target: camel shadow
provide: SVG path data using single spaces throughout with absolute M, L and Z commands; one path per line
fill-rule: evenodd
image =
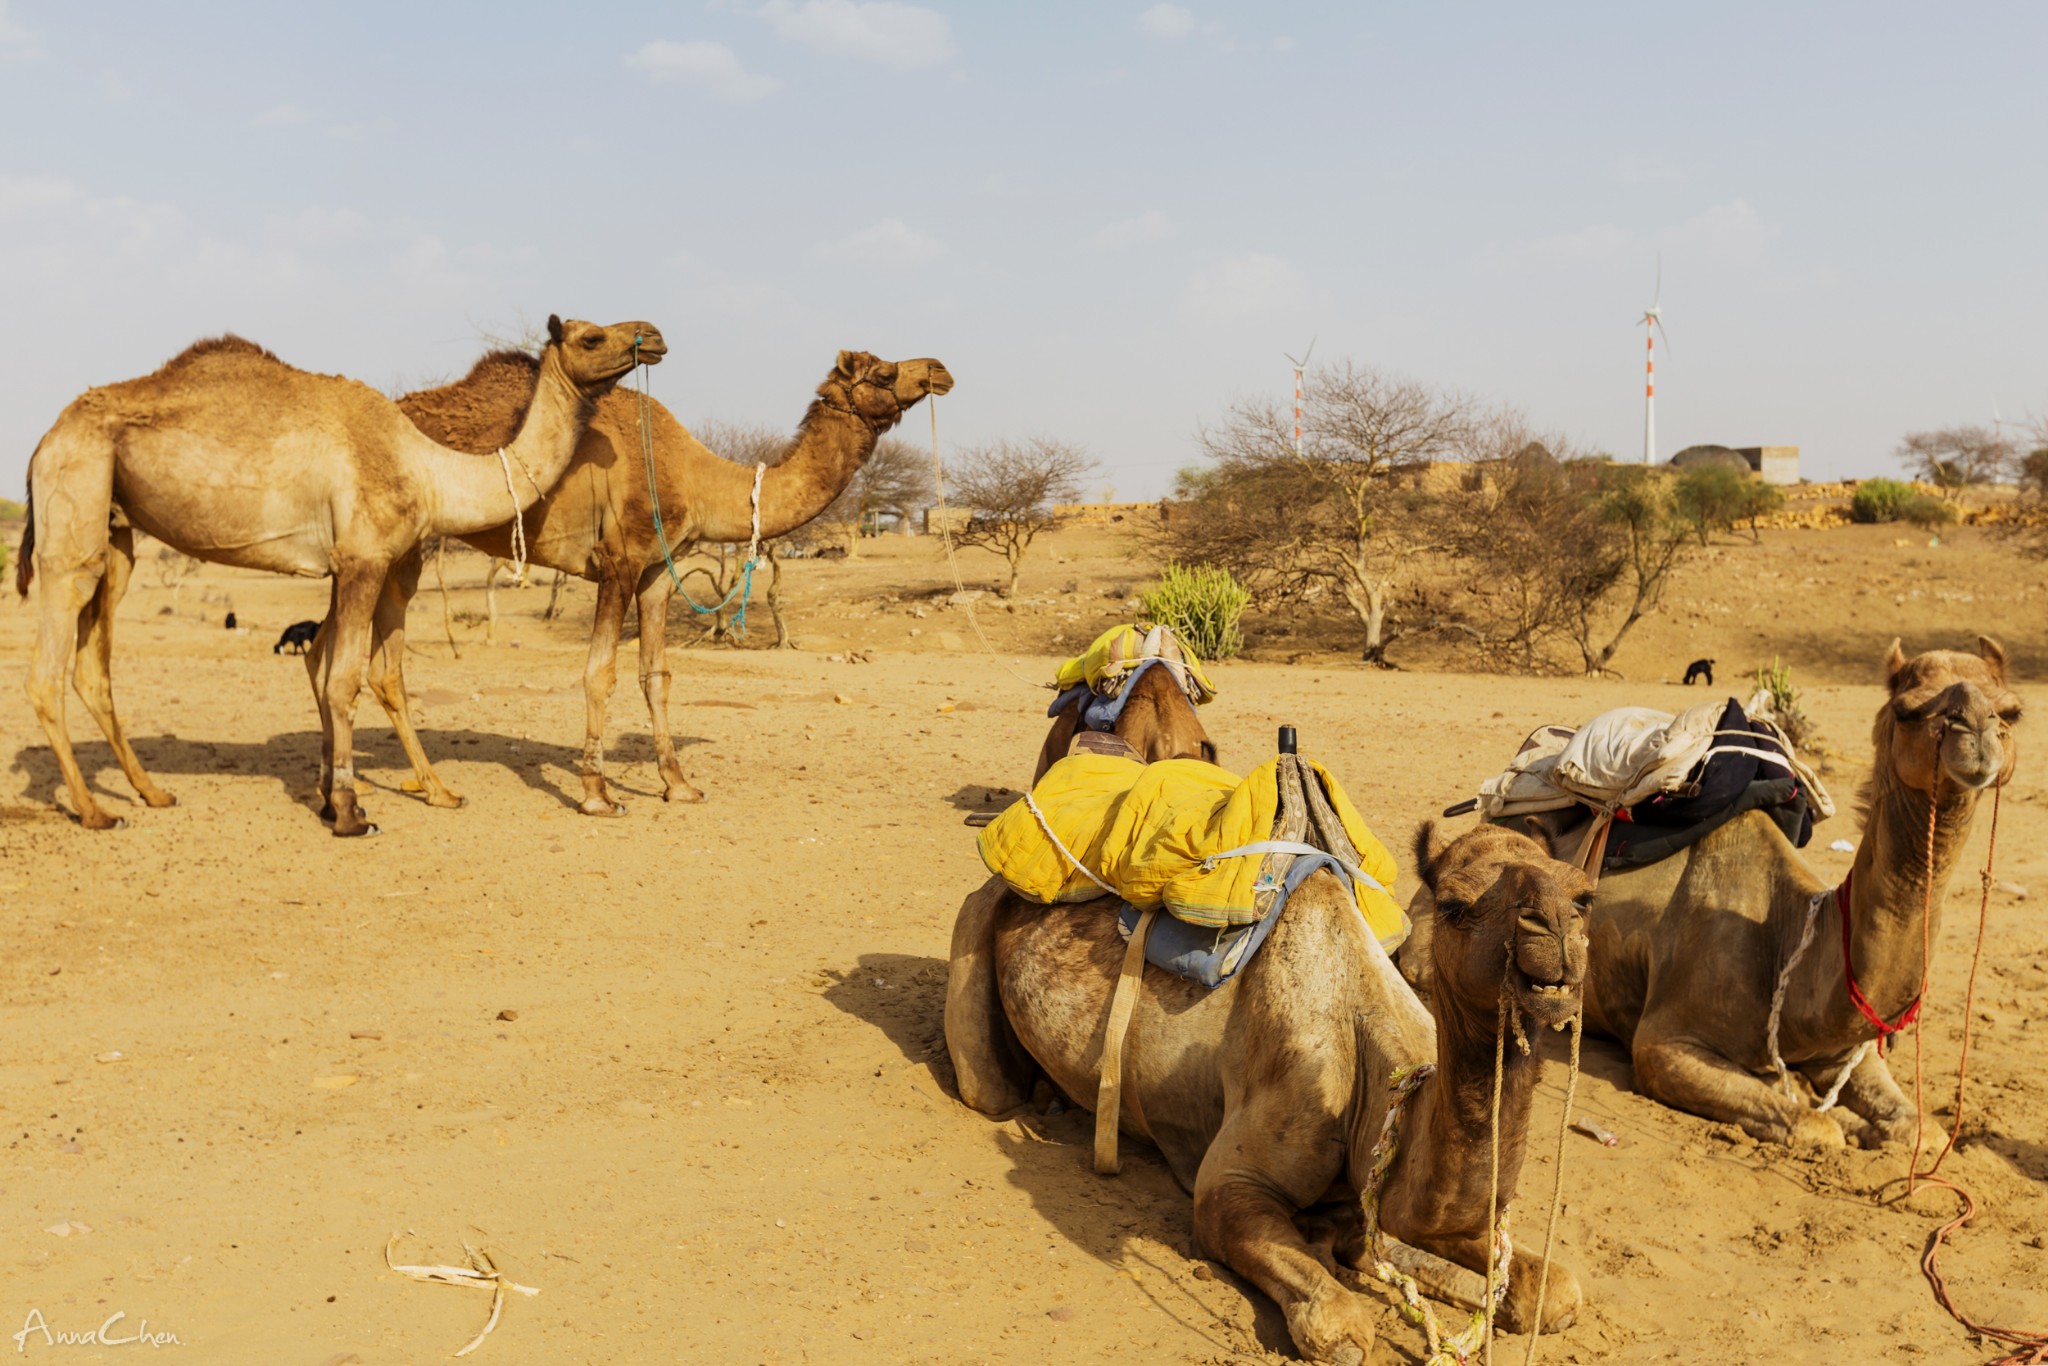
M 158 777 L 239 774 L 270 779 L 293 801 L 313 812 L 318 809 L 319 731 L 282 732 L 259 742 L 194 740 L 170 734 L 132 737 L 145 768 Z M 579 807 L 581 748 L 475 730 L 421 728 L 419 733 L 429 758 L 438 765 L 453 760 L 499 764 L 535 791 L 550 796 L 572 811 Z M 394 731 L 378 727 L 356 730 L 357 775 L 365 791 L 418 801 L 398 785 L 411 771 Z M 140 807 L 104 740 L 74 741 L 74 749 L 92 792 L 112 805 Z M 48 745 L 31 744 L 17 749 L 11 770 L 26 777 L 24 800 L 53 805 L 63 787 L 61 772 Z M 611 745 L 607 781 L 618 793 L 660 801 L 660 786 L 622 782 L 617 772 L 628 764 L 645 764 L 651 775 L 656 765 L 652 735 L 628 733 Z M 365 767 L 399 771 L 401 778 L 388 780 L 364 772 Z M 675 736 L 677 749 L 709 742 L 701 737 Z
M 1207 1264 L 1211 1273 L 1241 1291 L 1254 1319 L 1249 1329 L 1218 1322 L 1217 1313 L 1189 1287 L 1194 1246 L 1191 1197 L 1179 1187 L 1156 1150 L 1141 1140 L 1125 1139 L 1122 1173 L 1114 1179 L 1099 1178 L 1092 1169 L 1093 1118 L 1089 1113 L 1055 1097 L 1048 1111 L 989 1120 L 999 1149 L 1010 1161 L 1009 1181 L 1029 1197 L 1035 1210 L 1072 1245 L 1113 1269 L 1136 1271 L 1131 1283 L 1189 1331 L 1212 1343 L 1220 1354 L 1293 1353 L 1284 1317 L 1271 1301 L 1219 1263 Z M 837 979 L 821 993 L 835 1007 L 874 1026 L 914 1065 L 924 1066 L 947 1097 L 959 1106 L 957 1082 L 944 1040 L 945 961 L 920 955 L 868 952 L 852 969 L 828 973 Z
M 1022 795 L 1020 791 L 1009 786 L 990 783 L 976 783 L 960 787 L 944 800 L 955 809 L 969 813 L 999 813 L 1013 803 Z

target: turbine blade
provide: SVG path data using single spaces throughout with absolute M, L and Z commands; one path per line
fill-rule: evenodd
M 1672 349 L 1667 334 L 1660 317 L 1655 322 L 1657 330 L 1663 337 L 1665 341 L 1667 355 L 1671 355 Z
M 1661 304 L 1661 252 L 1658 252 L 1656 260 L 1656 282 L 1653 297 L 1653 309 Z

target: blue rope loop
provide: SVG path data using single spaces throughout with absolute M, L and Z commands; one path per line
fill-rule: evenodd
M 651 428 L 651 397 L 648 386 L 647 367 L 640 362 L 639 349 L 644 334 L 636 332 L 633 348 L 636 377 L 636 393 L 644 468 L 646 473 L 653 523 L 666 568 L 675 590 L 697 615 L 713 615 L 727 608 L 737 596 L 742 601 L 732 623 L 733 632 L 740 638 L 747 636 L 746 616 L 751 597 L 751 582 L 759 556 L 751 554 L 742 566 L 740 581 L 718 602 L 708 607 L 695 602 L 685 587 L 676 566 L 662 516 L 656 479 Z

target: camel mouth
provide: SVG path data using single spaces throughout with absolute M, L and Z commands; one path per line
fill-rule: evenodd
M 1558 1030 L 1580 1013 L 1582 1006 L 1582 991 L 1576 984 L 1539 984 L 1517 968 L 1516 995 L 1518 1008 L 1540 1026 Z

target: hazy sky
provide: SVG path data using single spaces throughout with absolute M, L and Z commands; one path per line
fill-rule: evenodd
M 754 0 L 706 4 L 93 4 L 0 0 L 0 491 L 17 495 L 33 444 L 81 388 L 145 373 L 195 337 L 232 328 L 299 364 L 393 387 L 460 373 L 489 332 L 565 316 L 655 320 L 673 347 L 654 390 L 684 418 L 793 424 L 839 347 L 943 358 L 959 382 L 939 412 L 945 445 L 1037 432 L 1085 442 L 1123 497 L 1152 496 L 1194 455 L 1196 428 L 1237 396 L 1289 391 L 1285 352 L 1306 345 L 1526 408 L 1535 421 L 1632 459 L 1641 453 L 1641 329 L 1660 251 L 1671 354 L 1660 357 L 1660 453 L 1697 441 L 1799 444 L 1811 474 L 1881 473 L 1906 429 L 2048 411 L 2048 177 L 2048 5 L 1415 6 Z

